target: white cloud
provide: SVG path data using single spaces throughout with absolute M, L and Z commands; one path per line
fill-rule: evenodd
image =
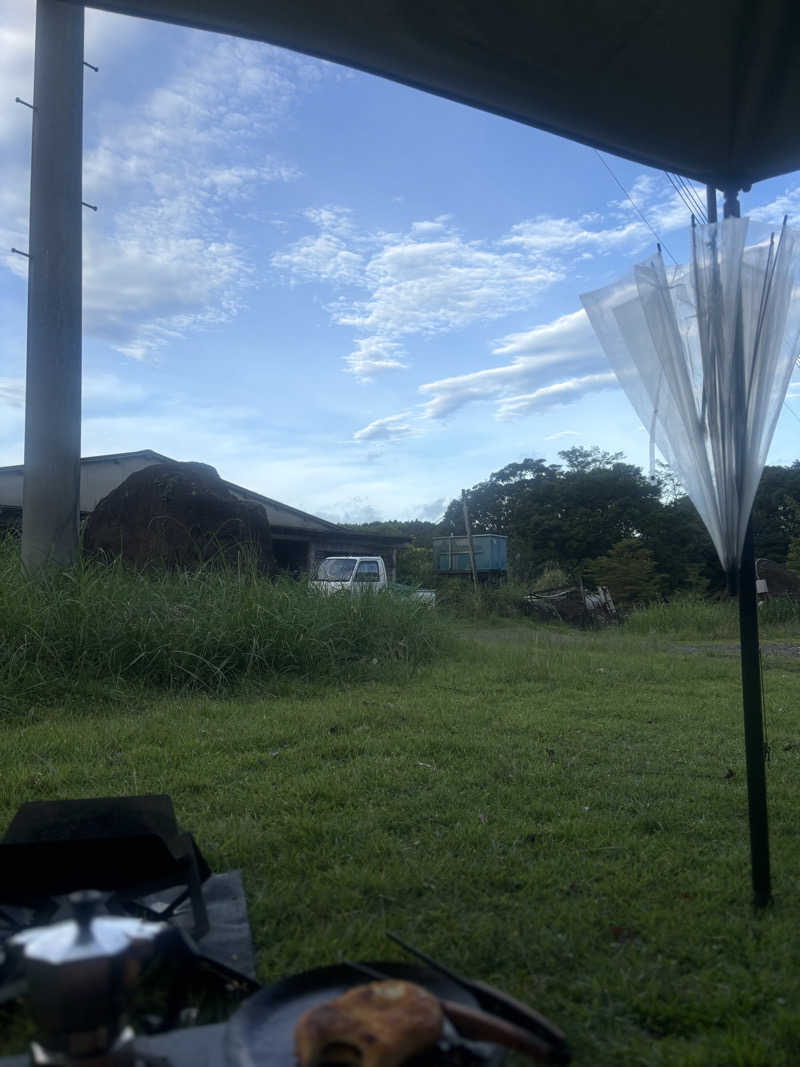
M 449 503 L 448 498 L 440 497 L 418 506 L 414 513 L 421 519 L 425 521 L 437 521 L 441 519 Z
M 173 28 L 104 13 L 86 12 L 86 55 L 101 67 L 101 74 L 86 73 L 84 197 L 101 208 L 95 216 L 86 212 L 84 246 L 84 328 L 125 354 L 139 359 L 152 356 L 172 340 L 237 314 L 253 281 L 247 206 L 266 183 L 293 181 L 298 175 L 295 166 L 263 147 L 286 120 L 299 96 L 326 74 L 330 66 L 257 43 Z M 0 246 L 27 249 L 30 136 L 30 110 L 12 104 L 1 109 Z M 32 97 L 34 4 L 0 0 L 0 95 Z M 158 40 L 156 34 L 169 34 L 173 44 L 167 63 L 148 71 L 148 81 L 163 68 L 162 81 L 149 88 L 144 81 L 124 101 L 102 95 L 102 73 L 124 49 Z M 6 252 L 0 262 L 22 279 L 27 275 L 27 261 Z
M 576 431 L 568 430 L 564 430 L 544 437 L 544 440 L 548 441 L 559 440 L 569 437 L 578 437 L 583 435 Z
M 403 358 L 405 353 L 401 345 L 395 342 L 374 337 L 357 340 L 355 350 L 344 359 L 348 367 L 361 381 L 368 381 L 377 373 L 391 370 L 404 369 L 407 365 Z
M 322 280 L 320 281 L 354 284 L 360 284 L 363 268 L 363 258 L 361 254 L 348 249 L 343 240 L 333 232 L 324 232 L 317 235 L 306 237 L 298 241 L 285 251 L 275 255 L 272 261 L 274 266 L 286 272 L 293 281 Z
M 522 249 L 533 257 L 550 259 L 555 255 L 561 256 L 583 253 L 588 255 L 612 253 L 622 247 L 638 246 L 651 235 L 641 221 L 629 221 L 613 227 L 589 229 L 589 223 L 600 221 L 597 215 L 587 215 L 577 219 L 540 215 L 533 219 L 523 221 L 512 226 L 510 235 L 503 240 L 502 244 Z
M 23 378 L 0 378 L 0 405 L 20 409 L 24 407 L 25 393 L 25 383 Z
M 306 216 L 320 231 L 303 237 L 273 257 L 272 264 L 292 281 L 315 281 L 331 284 L 340 294 L 328 307 L 334 324 L 352 327 L 358 334 L 355 351 L 344 358 L 346 369 L 362 379 L 407 365 L 399 340 L 403 338 L 457 331 L 477 321 L 490 321 L 532 306 L 541 292 L 562 278 L 560 270 L 531 260 L 531 256 L 489 242 L 467 241 L 449 222 L 449 216 L 413 223 L 408 233 L 371 233 L 357 231 L 349 212 L 341 208 L 329 207 L 306 211 Z M 354 286 L 366 292 L 363 299 L 342 293 L 342 286 Z
M 421 394 L 431 398 L 424 403 L 427 417 L 441 419 L 472 402 L 496 398 L 509 398 L 527 390 L 535 392 L 568 367 L 574 372 L 597 372 L 608 365 L 583 310 L 569 314 L 525 332 L 507 335 L 495 344 L 493 355 L 511 358 L 510 363 L 424 384 L 420 388 Z
M 617 380 L 608 365 L 583 311 L 577 311 L 525 332 L 508 335 L 496 343 L 493 354 L 513 357 L 507 364 L 423 384 L 418 389 L 425 399 L 415 411 L 378 419 L 353 435 L 357 441 L 378 440 L 392 442 L 424 433 L 431 420 L 441 420 L 472 403 L 493 403 L 496 417 L 505 420 L 524 415 L 534 415 L 579 399 L 589 393 L 617 386 Z M 564 430 L 547 439 L 581 435 L 576 431 Z
M 354 433 L 353 438 L 358 441 L 394 441 L 416 435 L 418 431 L 415 427 L 410 413 L 406 413 L 385 417 L 376 420 Z
M 311 67 L 278 50 L 231 38 L 218 38 L 186 32 L 174 71 L 164 85 L 155 87 L 137 107 L 106 105 L 100 139 L 85 152 L 84 194 L 102 210 L 86 229 L 84 268 L 84 319 L 87 332 L 105 339 L 125 355 L 140 359 L 150 357 L 171 341 L 206 325 L 228 320 L 240 310 L 254 278 L 248 252 L 233 230 L 241 206 L 269 181 L 291 181 L 298 173 L 289 163 L 269 157 L 253 164 L 252 149 L 284 119 L 298 93 L 297 74 L 306 79 Z
M 414 237 L 425 238 L 429 238 L 433 236 L 438 236 L 446 230 L 446 222 L 450 216 L 443 216 L 438 219 L 429 221 L 421 221 L 413 222 L 411 226 L 411 232 Z
M 653 235 L 627 200 L 611 201 L 605 215 L 590 212 L 575 219 L 542 215 L 516 223 L 494 241 L 469 241 L 456 229 L 449 215 L 413 222 L 407 233 L 369 233 L 358 229 L 349 210 L 332 206 L 308 210 L 305 215 L 318 231 L 300 238 L 272 258 L 272 264 L 292 281 L 321 282 L 332 287 L 337 297 L 328 306 L 332 322 L 356 331 L 356 349 L 343 359 L 347 370 L 362 379 L 410 365 L 399 345 L 404 338 L 456 332 L 478 322 L 487 322 L 533 307 L 544 290 L 567 278 L 576 261 L 625 251 L 633 253 L 653 243 Z M 494 353 L 502 357 L 523 353 L 529 344 L 540 350 L 541 361 L 476 372 L 476 380 L 460 379 L 458 390 L 464 402 L 482 396 L 486 389 L 501 389 L 500 381 L 528 376 L 545 365 L 572 359 L 568 351 L 543 353 L 549 327 L 511 336 Z M 635 183 L 631 191 L 639 207 L 665 232 L 688 223 L 688 212 L 664 176 L 645 175 Z M 440 416 L 462 406 L 452 386 L 440 391 L 433 382 L 423 390 L 435 393 L 429 412 Z M 363 298 L 346 291 L 348 287 L 365 291 Z
M 305 217 L 311 222 L 325 232 L 336 234 L 343 237 L 353 235 L 354 227 L 352 220 L 352 214 L 350 210 L 337 205 L 329 205 L 321 208 L 309 208 L 304 213 Z
M 557 405 L 573 402 L 591 392 L 606 388 L 612 388 L 618 385 L 616 375 L 612 372 L 605 372 L 577 378 L 573 378 L 542 387 L 529 394 L 510 397 L 500 403 L 497 413 L 499 418 L 504 419 L 536 413 Z
M 530 306 L 538 293 L 560 278 L 560 274 L 548 268 L 530 265 L 522 256 L 496 251 L 477 242 L 467 242 L 454 232 L 438 240 L 420 241 L 402 238 L 386 244 L 370 259 L 365 270 L 365 281 L 371 292 L 367 299 L 339 312 L 337 321 L 380 336 L 401 336 L 415 334 L 431 334 L 458 329 L 480 320 L 491 320 Z
M 788 216 L 789 225 L 796 226 L 800 220 L 800 187 L 785 188 L 784 192 L 767 204 L 751 209 L 747 211 L 748 216 L 759 221 L 767 223 L 780 224 L 784 216 Z

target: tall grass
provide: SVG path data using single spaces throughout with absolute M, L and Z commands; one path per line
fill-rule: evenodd
M 86 685 L 123 686 L 130 683 L 174 691 L 198 690 L 220 692 L 247 680 L 262 682 L 292 676 L 316 680 L 350 679 L 360 672 L 373 673 L 388 664 L 417 664 L 429 658 L 441 644 L 443 632 L 435 613 L 416 600 L 388 595 L 324 597 L 288 578 L 270 581 L 245 564 L 238 569 L 205 568 L 195 572 L 135 571 L 117 562 L 108 565 L 85 561 L 68 570 L 30 578 L 23 573 L 16 539 L 0 542 L 0 707 L 62 699 L 67 692 L 84 693 Z
M 627 616 L 626 627 L 628 633 L 647 635 L 660 635 L 695 641 L 739 640 L 738 602 L 736 598 L 712 600 L 687 595 L 667 602 L 653 602 L 646 606 L 634 610 Z M 796 636 L 800 622 L 800 601 L 774 598 L 759 603 L 759 628 L 762 637 L 779 637 L 791 634 Z
M 467 620 L 487 620 L 521 617 L 521 606 L 528 591 L 528 587 L 518 583 L 506 582 L 496 585 L 481 582 L 476 591 L 469 577 L 451 578 L 444 579 L 436 585 L 437 608 L 446 615 L 456 619 Z

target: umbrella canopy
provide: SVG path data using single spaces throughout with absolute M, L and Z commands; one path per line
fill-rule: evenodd
M 800 5 L 794 0 L 564 0 L 556 3 L 539 0 L 436 0 L 147 0 L 93 0 L 92 6 L 262 40 L 361 69 L 549 131 L 658 168 L 669 169 L 721 188 L 745 188 L 753 182 L 800 168 Z
M 667 270 L 660 252 L 634 267 L 621 281 L 581 297 L 594 329 L 624 390 L 652 438 L 682 481 L 710 533 L 724 569 L 737 569 L 753 501 L 800 346 L 800 300 L 791 298 L 800 290 L 800 232 L 784 227 L 778 234 L 746 219 L 732 218 L 692 230 L 693 262 Z

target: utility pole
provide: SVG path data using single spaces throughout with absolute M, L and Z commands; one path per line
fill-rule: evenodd
M 37 0 L 31 168 L 26 391 L 22 553 L 24 565 L 31 573 L 50 563 L 65 566 L 77 559 L 79 527 L 82 322 L 82 154 L 84 5 L 52 0 Z

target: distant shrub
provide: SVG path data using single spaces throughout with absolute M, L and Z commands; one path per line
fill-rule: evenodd
M 531 591 L 536 592 L 570 586 L 574 584 L 574 580 L 556 563 L 547 563 L 536 579 L 531 584 Z

